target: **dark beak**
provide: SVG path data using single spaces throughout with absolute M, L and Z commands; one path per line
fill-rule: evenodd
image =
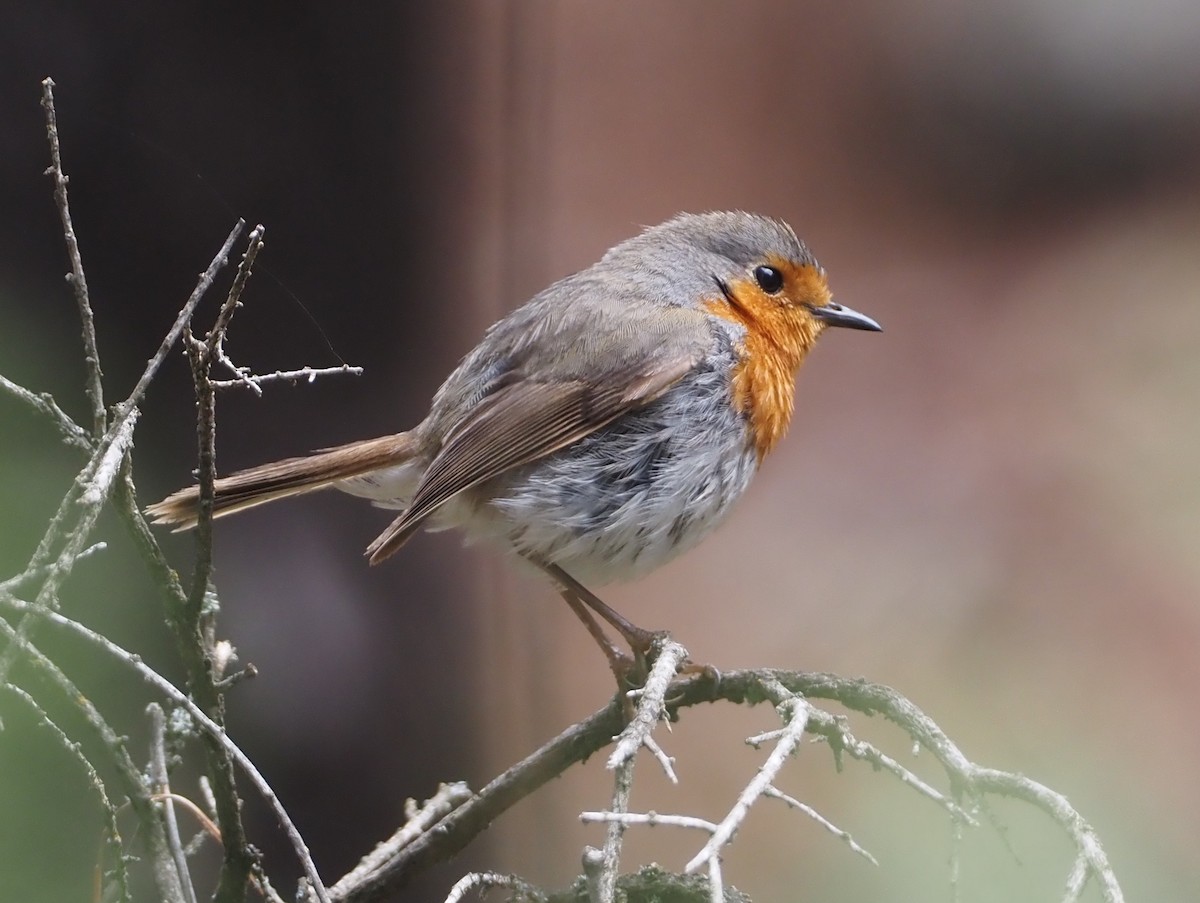
M 845 306 L 830 301 L 827 305 L 821 306 L 811 305 L 809 309 L 814 317 L 823 321 L 829 326 L 841 327 L 869 331 L 882 331 L 882 327 L 874 320 Z

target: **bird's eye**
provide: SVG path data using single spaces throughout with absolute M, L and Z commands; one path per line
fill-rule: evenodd
M 769 294 L 776 294 L 783 288 L 783 276 L 780 270 L 770 266 L 762 265 L 755 268 L 753 272 L 754 278 L 761 289 Z

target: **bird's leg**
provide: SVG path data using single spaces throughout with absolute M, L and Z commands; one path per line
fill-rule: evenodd
M 559 587 L 564 596 L 569 593 L 606 621 L 622 635 L 634 653 L 643 657 L 648 653 L 659 634 L 637 626 L 609 606 L 557 565 L 551 564 L 537 563 Z
M 625 638 L 634 654 L 634 664 L 644 676 L 647 667 L 646 660 L 654 643 L 663 634 L 637 627 L 601 600 L 557 565 L 538 564 L 560 586 L 560 593 L 585 624 L 591 623 L 589 630 L 600 630 L 594 619 L 580 603 L 589 607 L 612 625 Z M 721 677 L 720 671 L 712 665 L 695 663 L 688 659 L 680 664 L 678 675 L 688 677 L 695 676 L 713 681 L 715 685 L 719 685 Z M 611 654 L 606 653 L 619 683 L 624 679 Z M 604 642 L 610 650 L 614 648 L 605 636 Z M 627 669 L 623 683 L 629 684 Z M 621 655 L 621 662 L 630 663 Z
M 645 670 L 645 660 L 658 634 L 636 626 L 606 604 L 557 565 L 550 564 L 531 557 L 527 559 L 549 576 L 559 589 L 560 594 L 583 624 L 605 655 L 619 683 L 628 686 L 632 673 Z M 634 657 L 632 661 L 614 645 L 594 618 L 592 612 L 600 616 L 619 632 L 629 645 Z
M 610 667 L 620 686 L 626 686 L 630 683 L 629 678 L 636 666 L 636 661 L 620 649 L 607 635 L 583 602 L 570 589 L 560 587 L 560 594 L 597 644 L 608 661 Z

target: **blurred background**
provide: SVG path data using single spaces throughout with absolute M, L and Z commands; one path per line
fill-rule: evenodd
M 53 76 L 74 216 L 91 290 L 110 401 L 124 397 L 238 215 L 267 226 L 266 246 L 227 349 L 254 370 L 358 363 L 366 374 L 220 397 L 218 459 L 222 471 L 414 425 L 441 380 L 489 324 L 552 280 L 589 264 L 614 242 L 683 210 L 743 208 L 788 219 L 827 268 L 836 298 L 880 320 L 884 334 L 830 334 L 802 372 L 794 427 L 728 523 L 702 547 L 647 579 L 602 594 L 644 626 L 669 628 L 699 662 L 828 670 L 890 684 L 924 707 L 977 763 L 1023 772 L 1063 792 L 1099 831 L 1130 900 L 1196 899 L 1195 840 L 1200 830 L 1200 477 L 1200 6 L 1168 0 L 1098 4 L 1049 0 L 989 4 L 460 2 L 436 4 L 8 4 L 0 21 L 0 372 L 85 418 L 77 322 L 49 180 L 39 80 Z M 229 695 L 231 733 L 270 779 L 331 880 L 399 823 L 405 797 L 427 798 L 444 779 L 476 786 L 609 699 L 612 677 L 552 589 L 448 534 L 421 537 L 383 568 L 367 569 L 360 551 L 392 516 L 333 493 L 267 508 L 221 524 L 216 548 L 222 632 L 262 674 Z M 937 808 L 860 765 L 837 775 L 820 747 L 804 750 L 783 788 L 817 807 L 880 858 L 876 870 L 799 815 L 761 805 L 726 856 L 725 877 L 758 900 L 949 900 L 951 829 Z M 85 899 L 101 828 L 83 776 L 10 697 L 0 697 L 0 899 Z M 397 898 L 438 899 L 470 867 L 510 871 L 552 887 L 576 875 L 581 847 L 603 836 L 576 819 L 610 798 L 602 761 L 592 761 L 504 816 L 466 855 Z M 690 711 L 664 743 L 677 760 L 679 788 L 642 766 L 633 806 L 720 818 L 762 759 L 741 738 L 775 725 L 771 711 Z M 79 465 L 46 425 L 0 395 L 0 577 L 20 570 Z M 1072 851 L 1044 818 L 998 803 L 1005 841 L 985 822 L 963 845 L 963 900 L 1058 900 Z M 157 602 L 115 520 L 100 525 L 111 550 L 79 568 L 66 608 L 178 678 Z M 195 458 L 192 392 L 182 355 L 175 355 L 143 406 L 135 460 L 143 503 L 189 482 Z M 128 677 L 42 631 L 38 636 L 142 751 L 145 692 Z M 629 834 L 628 866 L 652 859 L 678 870 L 701 841 L 663 829 Z M 298 874 L 272 820 L 249 795 L 251 834 L 281 888 Z M 856 727 L 920 770 L 895 730 L 856 721 Z M 182 573 L 190 567 L 191 539 L 163 536 Z

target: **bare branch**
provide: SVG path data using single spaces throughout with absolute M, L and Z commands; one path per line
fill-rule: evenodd
M 723 877 L 721 867 L 719 855 L 712 855 L 708 861 L 710 897 L 710 903 L 724 903 L 725 898 Z
M 262 238 L 265 233 L 265 227 L 259 223 L 251 232 L 248 239 L 248 245 L 226 298 L 219 312 L 213 327 L 206 337 L 204 354 L 206 367 L 210 367 L 215 355 L 218 345 L 222 343 L 236 311 L 241 305 L 240 299 L 251 274 L 254 262 L 264 245 Z
M 223 723 L 223 701 L 218 683 L 221 669 L 214 667 L 217 657 L 215 646 L 215 606 L 207 603 L 216 599 L 210 585 L 213 562 L 212 531 L 212 505 L 215 477 L 215 395 L 209 378 L 214 356 L 238 307 L 262 242 L 264 227 L 260 224 L 250 231 L 246 250 L 213 326 L 202 343 L 193 337 L 190 322 L 184 326 L 184 345 L 190 362 L 197 403 L 198 468 L 200 487 L 199 518 L 196 534 L 196 555 L 191 586 L 183 605 L 177 609 L 176 638 L 188 675 L 188 683 L 197 702 L 216 723 Z M 253 873 L 256 853 L 249 848 L 241 818 L 241 808 L 233 773 L 233 765 L 227 750 L 210 742 L 208 755 L 224 852 L 216 899 L 231 903 L 242 898 L 244 886 Z
M 149 770 L 150 779 L 154 786 L 152 798 L 160 802 L 163 808 L 166 842 L 177 872 L 183 894 L 188 903 L 196 903 L 196 896 L 178 828 L 174 807 L 173 795 L 170 789 L 166 760 L 165 740 L 166 730 L 165 716 L 161 706 L 153 702 L 146 707 L 151 723 L 151 736 Z
M 192 339 L 190 326 L 185 327 L 186 343 L 197 401 L 198 478 L 200 487 L 199 516 L 196 531 L 197 552 L 188 604 L 184 609 L 184 636 L 200 636 L 199 622 L 212 571 L 212 501 L 216 476 L 215 453 L 215 398 L 210 378 L 210 372 L 216 352 L 237 309 L 258 253 L 263 246 L 264 227 L 260 224 L 251 229 L 247 246 L 234 279 L 215 321 L 204 342 Z M 192 669 L 191 681 L 210 681 L 208 669 Z
M 675 815 L 666 815 L 650 812 L 644 814 L 606 811 L 581 813 L 581 822 L 601 822 L 623 826 L 644 825 L 652 827 L 660 825 L 703 830 L 711 836 L 721 829 L 719 825 L 710 821 L 691 816 Z M 726 897 L 723 882 L 719 852 L 714 852 L 707 857 L 709 898 L 716 903 L 724 903 Z M 589 847 L 585 852 L 584 862 L 590 890 L 593 882 L 598 883 L 598 876 L 604 874 L 599 870 L 603 865 L 603 854 Z M 684 876 L 672 876 L 673 881 Z M 599 894 L 593 894 L 596 900 Z
M 80 499 L 80 504 L 88 508 L 98 511 L 108 497 L 123 460 L 132 442 L 134 430 L 138 417 L 138 409 L 132 408 L 128 415 L 120 420 L 112 438 L 97 461 L 94 474 L 83 489 Z M 86 533 L 90 532 L 90 524 L 89 529 L 76 531 Z
M 807 696 L 806 727 L 827 739 L 832 747 L 876 764 L 883 760 L 872 746 L 855 740 L 845 728 L 844 719 L 811 706 L 811 699 L 828 698 L 851 710 L 870 715 L 883 714 L 933 752 L 951 781 L 965 795 L 1000 793 L 1025 799 L 1052 816 L 1084 852 L 1093 874 L 1102 874 L 1105 903 L 1121 903 L 1123 897 L 1112 873 L 1091 829 L 1063 799 L 1047 800 L 1026 786 L 1027 778 L 978 769 L 961 755 L 943 747 L 944 734 L 922 711 L 892 689 L 858 679 L 845 679 L 832 674 L 765 669 L 728 671 L 719 676 L 698 675 L 675 685 L 666 709 L 672 717 L 682 708 L 721 700 L 751 704 L 777 696 L 779 692 Z M 378 900 L 395 891 L 423 869 L 454 854 L 511 805 L 577 761 L 581 761 L 609 743 L 615 727 L 620 725 L 620 708 L 615 703 L 568 730 L 501 776 L 374 872 L 366 882 L 338 884 L 337 902 Z M 976 824 L 961 807 L 893 762 L 892 772 L 966 824 Z M 1010 783 L 1002 782 L 998 776 L 1004 774 Z
M 204 295 L 211 286 L 221 268 L 226 264 L 229 253 L 245 227 L 244 220 L 239 219 L 226 239 L 217 255 L 200 276 L 196 286 L 169 329 L 155 354 L 148 362 L 146 367 L 130 395 L 122 404 L 125 409 L 140 403 L 148 386 L 172 348 L 179 339 Z
M 619 874 L 620 857 L 623 838 L 626 826 L 618 817 L 608 821 L 602 852 L 602 864 L 596 891 L 599 903 L 615 903 L 617 878 Z M 632 790 L 633 772 L 636 758 L 632 755 L 620 761 L 614 770 L 614 784 L 610 806 L 611 813 L 618 816 L 627 814 Z M 640 747 L 640 743 L 634 747 L 634 753 Z
M 524 892 L 526 896 L 536 892 L 529 884 L 518 877 L 511 875 L 505 875 L 492 872 L 470 873 L 454 884 L 444 903 L 460 903 L 471 890 L 479 889 L 483 893 L 494 888 L 507 888 Z
M 653 665 L 644 686 L 633 693 L 638 699 L 638 704 L 634 715 L 617 740 L 616 746 L 605 766 L 610 770 L 615 770 L 633 758 L 665 714 L 665 697 L 680 666 L 687 658 L 687 650 L 677 642 L 667 640 L 655 656 Z
M 102 375 L 93 317 L 84 270 L 68 204 L 67 187 L 69 180 L 63 171 L 53 94 L 54 81 L 48 77 L 42 81 L 42 105 L 45 111 L 46 125 L 52 164 L 45 172 L 55 180 L 54 195 L 62 223 L 71 269 L 67 277 L 74 291 L 80 315 L 87 373 L 86 390 L 93 418 L 92 433 L 98 439 L 106 430 L 106 416 L 102 384 Z
M 1077 856 L 1067 880 L 1062 903 L 1077 903 L 1081 896 L 1091 874 L 1091 870 L 1085 856 Z
M 202 846 L 206 838 L 211 838 L 220 844 L 220 831 L 215 821 L 216 805 L 211 786 L 211 782 L 206 775 L 200 775 L 197 782 L 205 809 L 188 800 L 201 827 L 187 844 L 185 851 L 189 857 L 194 856 Z
M 232 762 L 237 761 L 246 770 L 254 767 L 241 753 L 227 748 L 223 729 L 219 724 L 222 714 L 221 692 L 210 670 L 212 637 L 201 631 L 197 636 L 197 622 L 189 617 L 188 597 L 144 518 L 138 505 L 131 475 L 126 468 L 118 502 L 118 511 L 130 532 L 147 568 L 166 601 L 166 609 L 180 656 L 184 663 L 195 700 L 188 708 L 194 714 L 198 711 L 216 727 L 216 733 L 206 730 L 204 734 L 216 814 L 221 825 L 221 836 L 224 854 L 217 896 L 237 900 L 249 875 L 258 874 L 265 889 L 265 879 L 256 861 L 258 853 L 247 845 L 241 821 L 241 803 L 237 791 Z M 314 885 L 314 894 L 321 900 L 327 899 L 306 846 L 291 821 L 275 799 L 276 812 L 298 856 Z M 261 776 L 254 779 L 259 792 L 275 796 Z M 211 720 L 200 707 L 215 715 Z

